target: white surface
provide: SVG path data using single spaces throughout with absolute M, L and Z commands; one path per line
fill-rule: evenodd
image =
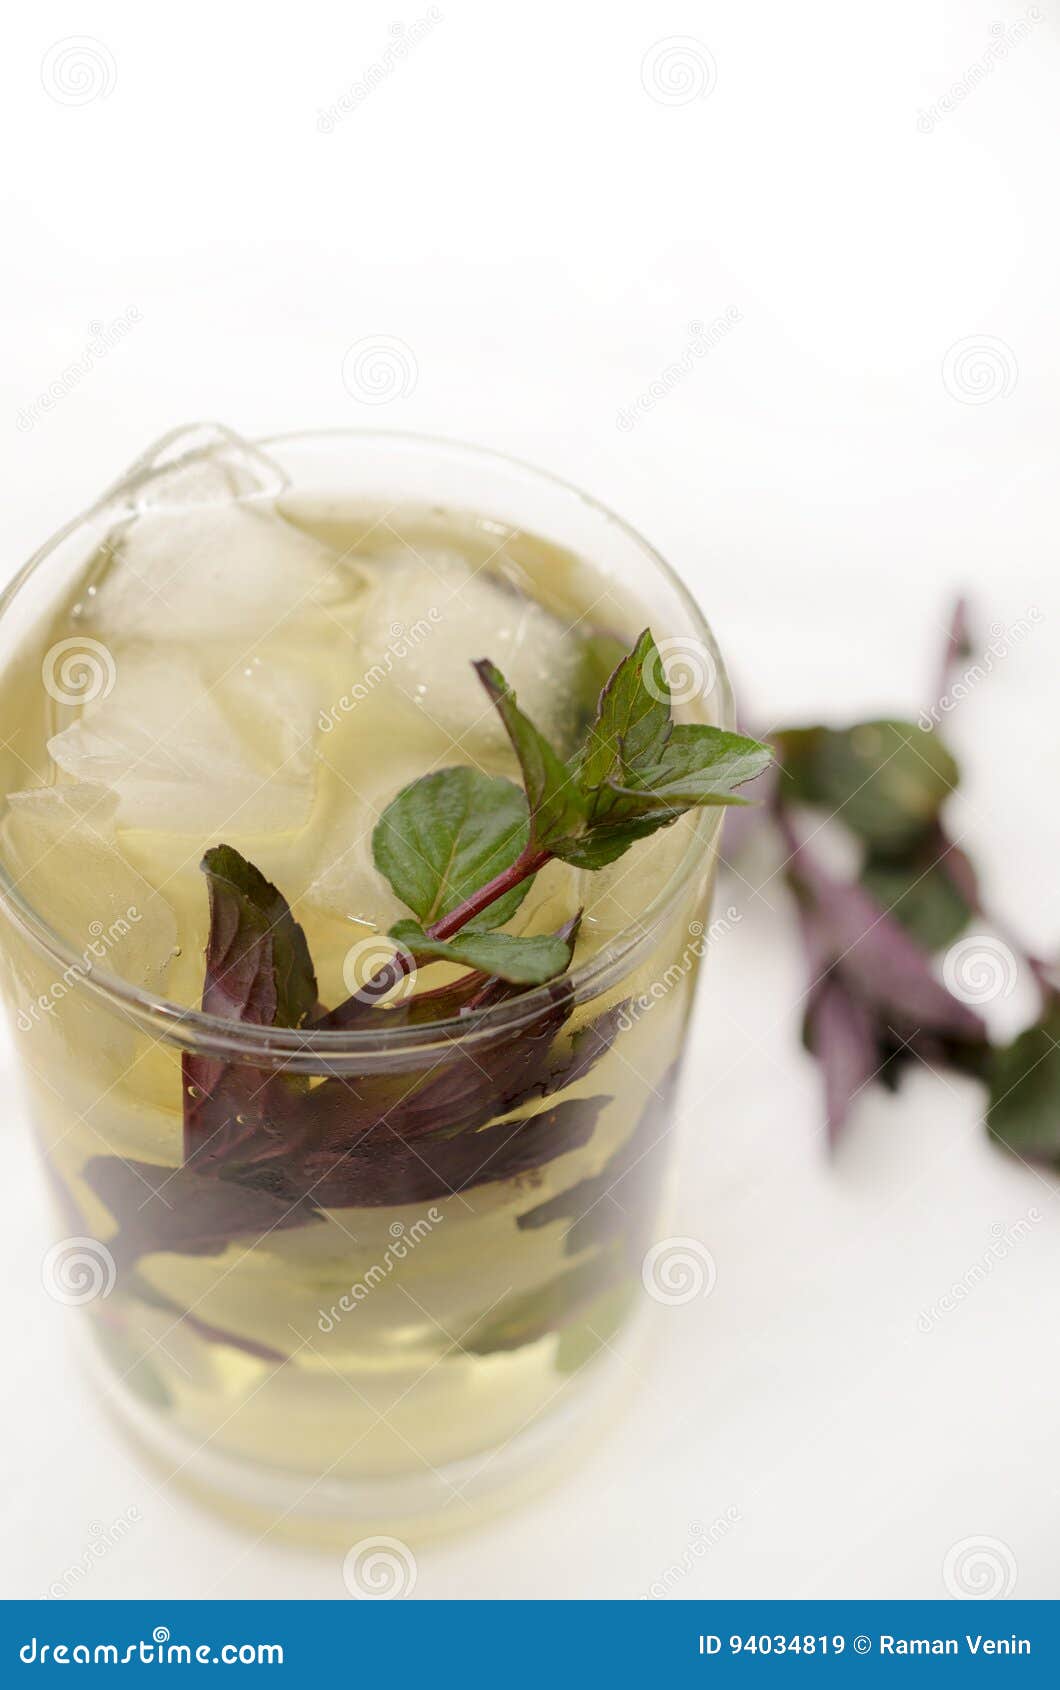
M 1057 946 L 1057 435 L 1056 6 L 828 4 L 511 6 L 456 0 L 396 70 L 325 134 L 317 119 L 394 40 L 389 6 L 312 6 L 296 18 L 190 0 L 174 22 L 132 3 L 34 8 L 10 20 L 2 106 L 12 181 L 4 209 L 5 571 L 175 422 L 213 415 L 244 431 L 365 423 L 448 433 L 515 451 L 580 483 L 638 524 L 699 593 L 759 718 L 919 708 L 926 700 L 944 608 L 955 585 L 973 590 L 986 623 L 1045 617 L 953 719 L 970 777 L 962 816 L 997 904 L 1044 948 Z M 1060 1378 L 1054 1334 L 1060 1234 L 1055 1185 L 988 1149 L 975 1085 L 917 1071 L 897 1099 L 871 1096 L 833 1166 L 821 1152 L 817 1080 L 796 1039 L 800 965 L 790 922 L 737 885 L 721 893 L 743 916 L 710 960 L 695 1022 L 673 1229 L 707 1241 L 719 1273 L 709 1298 L 661 1312 L 661 1346 L 629 1414 L 574 1482 L 492 1527 L 419 1552 L 418 1596 L 642 1595 L 727 1508 L 740 1518 L 673 1588 L 674 1595 L 941 1595 L 943 1558 L 957 1540 L 986 1535 L 1009 1546 L 1020 1596 L 1057 1594 L 1055 1431 Z M 344 1596 L 339 1560 L 244 1538 L 151 1486 L 86 1401 L 70 1360 L 66 1316 L 39 1289 L 44 1210 L 22 1123 L 8 1121 L 2 1272 L 8 1306 L 0 1417 L 5 1466 L 4 1594 L 39 1595 L 129 1506 L 144 1517 L 79 1587 L 84 1596 Z M 712 91 L 678 106 L 651 98 L 642 84 L 643 55 L 667 36 L 697 37 L 717 67 Z M 41 59 L 69 35 L 91 35 L 111 55 L 114 86 L 86 105 L 61 104 L 41 83 Z M 370 406 L 343 386 L 346 350 L 375 335 L 404 341 L 416 360 L 411 392 Z M 948 391 L 942 368 L 955 342 L 995 338 L 1013 391 L 977 405 Z M 690 328 L 732 310 L 740 320 L 632 429 L 615 421 L 689 345 Z M 133 310 L 140 321 L 51 411 L 26 411 L 85 349 L 91 328 Z M 1040 1215 L 1008 1258 L 925 1334 L 917 1320 L 1032 1208 Z M 928 134 L 917 118 L 986 55 L 996 19 L 1033 26 Z

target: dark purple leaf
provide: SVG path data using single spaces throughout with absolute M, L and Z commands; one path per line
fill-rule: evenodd
M 664 1077 L 656 1094 L 650 1097 L 632 1134 L 596 1175 L 580 1181 L 521 1215 L 517 1224 L 521 1230 L 533 1230 L 560 1220 L 570 1222 L 564 1233 L 564 1251 L 570 1255 L 617 1237 L 622 1240 L 629 1259 L 640 1261 L 656 1211 L 669 1148 L 668 1140 L 681 1064 L 675 1062 Z
M 187 1310 L 161 1292 L 140 1274 L 135 1272 L 126 1275 L 125 1288 L 129 1297 L 174 1317 L 174 1323 L 185 1326 L 207 1342 L 227 1345 L 257 1359 L 279 1365 L 289 1359 L 285 1353 L 259 1341 L 218 1327 Z
M 894 917 L 927 952 L 935 952 L 951 944 L 965 928 L 976 903 L 975 878 L 967 858 L 959 848 L 947 840 L 940 825 L 935 827 L 909 851 L 897 858 L 869 853 L 861 870 L 861 883 L 883 910 Z
M 209 894 L 210 924 L 202 1002 L 204 1012 L 237 1022 L 297 1028 L 312 1011 L 317 1001 L 317 984 L 304 934 L 281 893 L 258 870 L 231 847 L 220 845 L 207 851 L 202 863 Z
M 800 847 L 788 870 L 800 891 L 810 896 L 816 908 L 819 930 L 826 938 L 834 966 L 861 997 L 895 1019 L 907 1030 L 923 1028 L 971 1041 L 985 1038 L 983 1019 L 949 992 L 934 974 L 931 957 L 896 920 L 885 913 L 863 886 L 839 881 L 816 863 L 805 847 Z
M 304 934 L 279 891 L 233 848 L 222 845 L 207 851 L 201 864 L 207 880 L 210 914 L 202 1008 L 207 1013 L 245 1024 L 296 1027 L 312 1012 L 317 1000 L 317 984 Z M 267 1100 L 258 1096 L 264 1075 L 226 1065 L 215 1059 L 186 1051 L 181 1059 L 184 1088 L 184 1149 L 186 1161 L 207 1153 L 215 1160 L 229 1154 L 245 1129 L 241 1117 L 257 1118 L 261 1131 L 281 1094 L 275 1087 Z
M 808 1046 L 821 1065 L 824 1079 L 827 1130 L 830 1143 L 836 1142 L 845 1124 L 854 1100 L 876 1073 L 880 1065 L 875 1019 L 869 1006 L 850 992 L 837 975 L 825 979 L 813 998 L 806 1017 L 805 1038 Z
M 127 1270 L 143 1255 L 157 1251 L 210 1256 L 222 1253 L 235 1238 L 249 1237 L 257 1240 L 275 1230 L 299 1226 L 321 1219 L 312 1201 L 303 1195 L 251 1187 L 227 1179 L 110 1156 L 90 1158 L 82 1176 L 118 1221 L 118 1231 L 107 1244 L 119 1270 Z
M 465 1132 L 455 1137 L 409 1141 L 383 1126 L 367 1142 L 363 1139 L 344 1149 L 338 1143 L 311 1153 L 302 1161 L 298 1177 L 314 1201 L 324 1208 L 371 1207 L 430 1201 L 528 1173 L 588 1143 L 607 1097 L 571 1099 L 528 1119 L 500 1121 L 486 1130 Z

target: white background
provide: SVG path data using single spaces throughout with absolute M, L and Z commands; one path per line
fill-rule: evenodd
M 970 589 L 986 631 L 1039 609 L 1043 619 L 953 718 L 969 786 L 955 823 L 984 862 L 988 896 L 1042 950 L 1058 944 L 1057 647 L 1057 6 L 1001 3 L 627 4 L 442 0 L 439 19 L 396 69 L 327 129 L 320 122 L 426 6 L 183 4 L 177 10 L 76 0 L 12 14 L 3 58 L 5 493 L 0 519 L 6 573 L 164 429 L 213 416 L 248 434 L 319 425 L 380 425 L 440 432 L 516 452 L 581 484 L 636 523 L 698 592 L 758 720 L 918 710 L 928 700 L 940 627 L 954 588 Z M 659 1342 L 631 1408 L 566 1487 L 480 1531 L 420 1550 L 418 1596 L 638 1596 L 686 1557 L 674 1596 L 942 1595 L 946 1554 L 964 1538 L 998 1539 L 1020 1596 L 1056 1596 L 1059 1219 L 1055 1185 L 987 1146 L 976 1085 L 916 1071 L 897 1098 L 869 1096 L 831 1164 L 822 1147 L 817 1080 L 797 1038 L 801 961 L 778 882 L 755 897 L 737 880 L 721 892 L 742 916 L 711 957 L 695 1020 L 673 1230 L 707 1242 L 719 1274 L 710 1297 L 661 1312 Z M 68 1315 L 43 1297 L 38 1273 L 47 1220 L 24 1125 L 11 1110 L 4 1143 L 2 1450 L 4 1595 L 43 1595 L 103 1526 L 135 1506 L 143 1519 L 78 1588 L 83 1596 L 345 1596 L 339 1559 L 244 1537 L 154 1487 L 97 1416 L 72 1366 Z M 371 404 L 342 382 L 348 348 L 380 335 L 409 348 L 417 374 L 388 404 Z M 732 310 L 737 325 L 630 429 L 616 421 L 689 346 L 692 330 Z M 132 332 L 48 410 L 38 403 L 103 325 L 134 312 Z M 927 1333 L 917 1320 L 1033 1210 L 1023 1241 Z M 89 101 L 75 104 L 57 42 L 89 37 Z M 668 100 L 655 43 L 674 36 L 692 98 Z M 1030 1012 L 1022 987 L 990 1010 L 1002 1031 Z M 739 1519 L 706 1555 L 685 1552 L 728 1509 Z M 982 74 L 989 52 L 1021 18 L 1032 26 Z M 959 343 L 992 342 L 970 376 Z

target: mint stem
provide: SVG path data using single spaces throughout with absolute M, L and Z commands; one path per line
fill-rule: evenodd
M 425 931 L 429 938 L 447 940 L 495 901 L 535 874 L 553 858 L 550 851 L 528 845 L 512 864 L 475 892 L 449 914 L 428 926 Z M 406 951 L 400 950 L 355 993 L 338 1005 L 335 1009 L 312 1024 L 312 1030 L 333 1030 L 345 1028 L 360 1019 L 363 1011 L 387 996 L 412 969 L 415 959 Z
M 551 860 L 551 852 L 542 848 L 533 848 L 528 845 L 517 860 L 473 894 L 448 915 L 427 927 L 426 932 L 429 938 L 444 940 L 450 937 L 496 900 L 535 874 Z

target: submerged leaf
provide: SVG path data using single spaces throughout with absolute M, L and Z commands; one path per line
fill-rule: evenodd
M 680 1074 L 680 1060 L 671 1065 L 643 1109 L 631 1135 L 610 1156 L 599 1173 L 579 1181 L 517 1217 L 519 1230 L 534 1230 L 559 1222 L 567 1222 L 562 1233 L 564 1252 L 570 1256 L 617 1239 L 628 1263 L 638 1266 L 649 1241 L 668 1157 L 670 1129 L 673 1123 L 673 1106 Z
M 91 1157 L 84 1168 L 85 1180 L 118 1221 L 118 1231 L 107 1243 L 120 1272 L 129 1268 L 142 1256 L 156 1251 L 210 1256 L 222 1253 L 233 1240 L 248 1237 L 258 1240 L 275 1230 L 301 1226 L 323 1218 L 308 1195 L 291 1196 L 200 1173 L 187 1168 L 172 1168 L 111 1156 Z
M 610 1099 L 602 1096 L 566 1100 L 545 1111 L 520 1120 L 500 1120 L 485 1130 L 467 1130 L 442 1138 L 419 1137 L 414 1141 L 389 1128 L 374 1140 L 347 1133 L 348 1149 L 313 1152 L 305 1159 L 303 1175 L 321 1205 L 328 1208 L 387 1206 L 440 1199 L 531 1172 L 588 1143 L 600 1113 Z M 487 1120 L 495 1113 L 487 1104 Z
M 474 1355 L 489 1355 L 513 1351 L 538 1342 L 553 1333 L 561 1334 L 589 1312 L 614 1287 L 616 1274 L 628 1272 L 617 1251 L 596 1256 L 561 1273 L 531 1290 L 510 1293 L 461 1338 L 460 1349 Z

